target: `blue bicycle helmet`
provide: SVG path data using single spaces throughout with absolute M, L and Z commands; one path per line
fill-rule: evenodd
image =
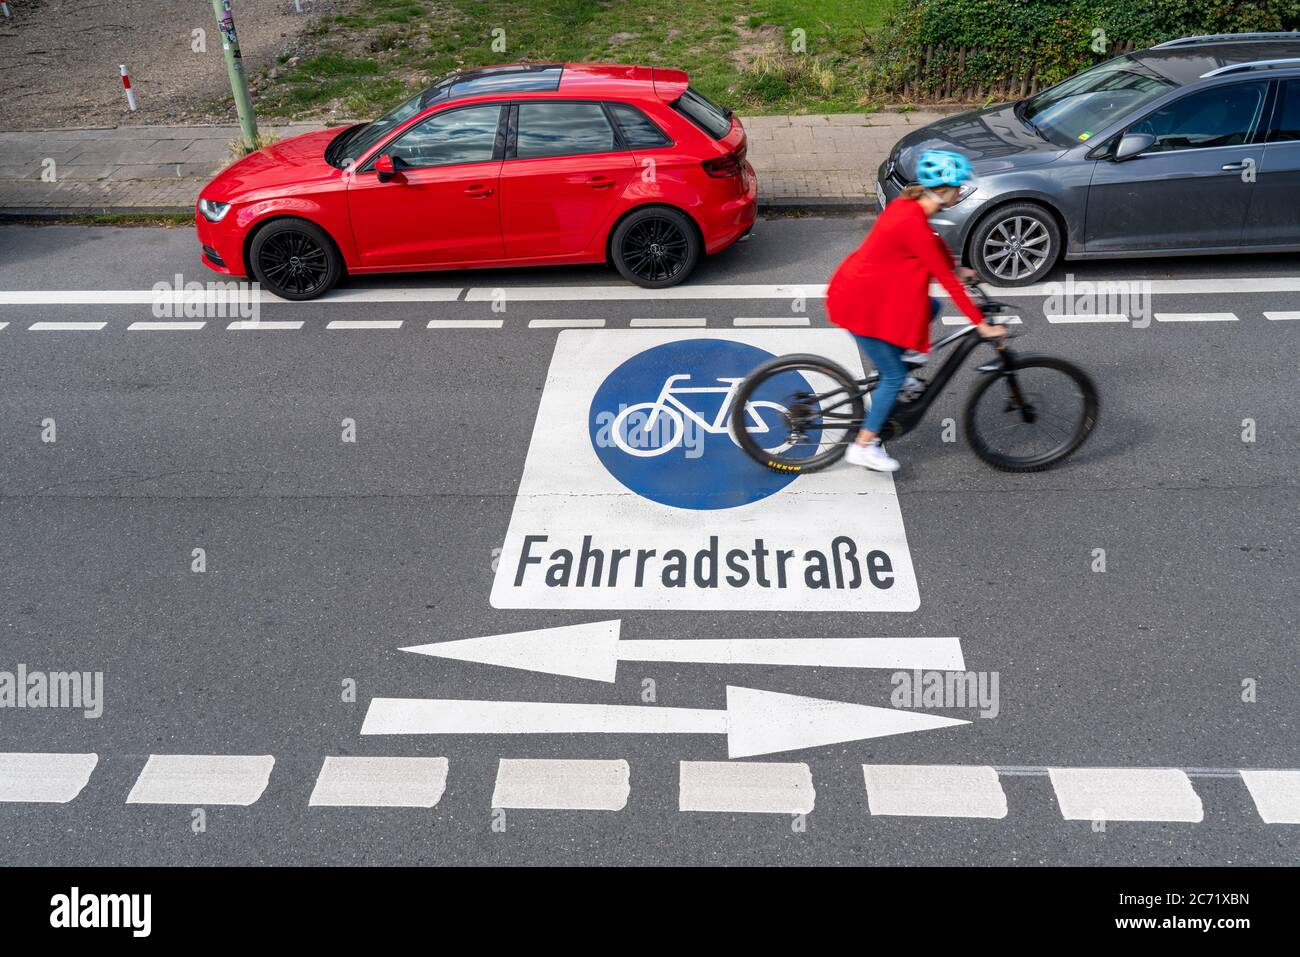
M 927 188 L 934 188 L 944 186 L 959 187 L 973 178 L 974 174 L 970 163 L 963 155 L 953 152 L 931 149 L 923 152 L 919 158 L 916 173 L 919 184 Z

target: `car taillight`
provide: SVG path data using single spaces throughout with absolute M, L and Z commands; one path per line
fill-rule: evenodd
M 743 144 L 735 150 L 719 158 L 704 161 L 702 164 L 705 171 L 709 176 L 716 178 L 727 178 L 739 175 L 742 172 L 748 145 Z

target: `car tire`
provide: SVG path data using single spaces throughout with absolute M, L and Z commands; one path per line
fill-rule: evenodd
M 254 278 L 265 288 L 280 298 L 293 301 L 304 301 L 316 298 L 335 286 L 343 271 L 342 258 L 330 236 L 321 228 L 306 220 L 295 218 L 273 220 L 255 234 L 249 249 L 249 265 Z
M 611 260 L 622 276 L 639 287 L 656 289 L 674 286 L 688 277 L 698 263 L 702 250 L 699 234 L 690 218 L 680 211 L 666 207 L 647 207 L 633 212 L 621 221 L 612 234 L 610 245 Z
M 969 261 L 982 281 L 997 286 L 1023 286 L 1039 281 L 1052 269 L 1061 253 L 1061 231 L 1053 215 L 1044 207 L 1031 203 L 1015 203 L 996 209 L 982 219 L 973 232 L 969 248 Z

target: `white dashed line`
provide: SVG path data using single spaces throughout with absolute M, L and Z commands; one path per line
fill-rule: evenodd
M 969 323 L 970 321 L 965 315 L 958 316 L 945 316 L 941 317 L 941 323 L 946 326 L 961 326 Z M 1019 315 L 999 315 L 994 317 L 997 323 L 1002 324 L 1023 324 Z
M 1238 317 L 1233 313 L 1155 313 L 1155 319 L 1159 322 L 1233 322 L 1238 321 Z
M 239 805 L 246 806 L 255 803 L 266 788 L 275 760 L 273 756 L 215 755 L 151 755 L 127 797 L 127 804 Z
M 466 328 L 499 329 L 503 327 L 503 319 L 490 319 L 438 320 L 429 320 L 426 329 L 451 329 Z
M 815 792 L 809 766 L 803 763 L 757 762 L 715 762 L 681 761 L 679 775 L 679 811 L 796 814 L 812 813 L 815 802 Z
M 1267 311 L 1262 314 L 1269 320 L 1277 321 L 1300 320 L 1300 311 Z
M 192 331 L 204 329 L 206 321 L 138 321 L 130 324 L 127 331 Z
M 631 318 L 629 327 L 636 328 L 650 328 L 663 327 L 667 328 L 680 327 L 698 328 L 707 326 L 707 318 L 689 318 L 666 317 L 662 318 Z
M 1007 816 L 1007 801 L 995 768 L 982 766 L 870 765 L 864 765 L 863 770 L 870 814 L 882 815 L 1002 819 Z
M 812 323 L 809 316 L 791 316 L 789 317 L 737 317 L 733 319 L 733 325 L 740 328 L 753 327 L 797 327 L 808 326 Z
M 560 328 L 603 328 L 607 322 L 603 319 L 535 319 L 529 321 L 528 328 L 533 329 Z
M 1203 818 L 1203 806 L 1186 773 L 1178 769 L 1051 768 L 1048 773 L 1063 816 L 1067 820 L 1150 821 L 1200 822 Z
M 1250 770 L 1242 769 L 1240 773 L 1264 823 L 1300 824 L 1300 770 Z
M 301 320 L 240 320 L 229 323 L 227 331 L 262 331 L 295 330 L 301 329 L 305 323 Z
M 1046 316 L 1049 323 L 1058 324 L 1089 323 L 1118 322 L 1129 322 L 1128 316 L 1121 314 L 1050 314 Z
M 0 322 L 0 330 L 2 330 L 8 326 L 10 324 L 7 322 Z
M 72 801 L 83 790 L 98 762 L 98 756 L 93 753 L 0 753 L 0 802 L 66 803 Z
M 336 330 L 399 329 L 403 324 L 403 320 L 332 320 L 327 325 L 327 329 Z
M 105 328 L 107 323 L 103 321 L 37 321 L 28 327 L 28 331 L 99 331 Z
M 596 810 L 619 811 L 625 807 L 630 793 L 630 769 L 626 760 L 562 760 L 500 759 L 491 804 L 491 808 L 507 808 L 561 810 Z
M 408 807 L 431 808 L 437 805 L 445 791 L 449 761 L 444 757 L 398 757 L 326 756 L 309 800 L 309 806 L 358 807 Z

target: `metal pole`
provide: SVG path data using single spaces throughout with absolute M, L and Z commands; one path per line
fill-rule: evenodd
M 256 118 L 243 66 L 230 0 L 212 0 L 213 9 L 222 35 L 222 47 L 242 132 L 246 153 L 257 149 L 258 135 Z

